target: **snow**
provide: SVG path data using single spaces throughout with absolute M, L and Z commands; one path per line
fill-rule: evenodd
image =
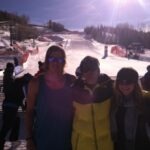
M 111 76 L 116 76 L 117 72 L 123 67 L 131 67 L 135 69 L 139 74 L 141 76 L 143 76 L 147 70 L 146 69 L 147 66 L 150 65 L 150 62 L 134 60 L 135 59 L 130 59 L 122 57 L 116 56 L 111 53 L 110 52 L 112 45 L 109 45 L 108 48 L 108 57 L 105 59 L 99 59 L 100 63 L 100 67 L 102 72 L 107 74 Z M 101 53 L 103 57 L 103 53 L 104 45 L 102 44 L 100 44 L 96 42 L 93 43 L 98 47 L 98 48 L 102 50 L 103 51 L 99 52 L 101 56 Z M 95 57 L 99 58 L 96 56 L 95 56 Z M 150 55 L 149 56 L 150 58 Z
M 131 67 L 138 71 L 139 75 L 142 76 L 145 74 L 147 65 L 149 65 L 150 63 L 150 62 L 147 62 L 130 59 L 125 58 L 121 57 L 118 57 L 110 53 L 110 50 L 113 45 L 108 45 L 108 56 L 106 59 L 102 59 L 102 58 L 104 54 L 104 44 L 99 43 L 93 40 L 89 41 L 85 41 L 85 39 L 80 35 L 73 34 L 63 35 L 64 34 L 60 35 L 59 36 L 64 39 L 63 42 L 63 46 L 66 52 L 67 59 L 65 68 L 65 72 L 72 73 L 70 74 L 75 74 L 75 71 L 78 66 L 79 66 L 80 62 L 85 56 L 89 55 L 97 58 L 100 62 L 100 69 L 102 73 L 105 73 L 109 75 L 110 76 L 116 76 L 117 72 L 123 67 Z M 34 75 L 38 70 L 38 61 L 44 61 L 45 57 L 46 49 L 47 51 L 48 47 L 55 43 L 52 42 L 50 43 L 38 41 L 36 39 L 36 45 L 40 46 L 39 47 L 39 53 L 35 55 L 29 55 L 28 61 L 26 63 L 25 62 L 23 66 L 25 70 L 23 73 L 27 73 L 28 72 Z M 90 49 L 87 49 L 82 45 L 76 48 L 76 45 L 75 47 L 71 46 L 71 44 L 72 40 L 81 41 L 90 43 L 94 48 Z M 2 76 L 2 72 L 0 72 L 0 76 Z
M 75 72 L 75 70 L 80 63 L 80 62 L 85 56 L 89 55 L 97 58 L 100 62 L 100 69 L 102 73 L 105 73 L 109 75 L 110 76 L 116 76 L 117 72 L 123 67 L 130 67 L 134 68 L 138 72 L 140 76 L 143 76 L 145 74 L 147 65 L 149 65 L 150 63 L 150 62 L 147 62 L 130 59 L 128 60 L 127 58 L 119 57 L 116 56 L 110 53 L 111 47 L 114 45 L 108 45 L 108 56 L 106 59 L 102 59 L 102 58 L 104 54 L 104 46 L 106 45 L 96 42 L 97 41 L 92 41 L 92 44 L 97 48 L 93 50 L 95 51 L 90 50 L 92 51 L 81 50 L 77 50 L 72 52 L 71 49 L 67 51 L 67 60 L 66 71 L 71 73 L 74 74 Z

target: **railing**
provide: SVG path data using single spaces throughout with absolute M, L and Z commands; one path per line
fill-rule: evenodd
M 0 79 L 0 101 L 3 100 L 4 96 L 3 91 L 3 84 L 1 76 Z
M 2 102 L 4 99 L 3 86 L 2 77 L 0 75 L 0 112 L 2 108 L 1 109 Z M 111 76 L 111 78 L 114 82 L 116 80 L 116 76 Z M 141 84 L 141 80 L 140 82 L 141 75 L 139 78 L 139 84 L 143 90 L 143 88 Z M 18 111 L 22 112 L 22 110 L 20 106 Z

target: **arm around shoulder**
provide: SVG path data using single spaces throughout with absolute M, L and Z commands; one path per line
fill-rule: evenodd
M 144 110 L 143 108 L 144 112 L 144 116 L 146 120 L 146 123 L 147 121 L 150 125 L 150 92 L 145 91 L 147 92 L 145 92 L 144 90 L 143 94 L 144 92 L 143 97 L 143 102 L 144 106 L 143 104 Z

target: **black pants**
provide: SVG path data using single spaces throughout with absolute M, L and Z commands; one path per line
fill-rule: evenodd
M 135 146 L 133 141 L 127 141 L 123 140 L 125 141 L 119 140 L 118 142 L 114 143 L 114 150 L 135 150 L 134 146 Z
M 2 127 L 0 131 L 0 150 L 2 150 L 4 145 L 5 139 L 8 133 L 9 132 L 10 132 L 9 139 L 10 141 L 14 141 L 18 140 L 19 134 L 20 122 L 20 118 L 18 116 L 18 108 L 7 107 L 3 107 L 3 122 Z
M 125 142 L 126 141 L 122 142 L 114 143 L 114 150 L 150 150 L 150 142 L 147 138 L 147 140 L 145 139 L 141 139 L 141 140 L 134 142 L 127 141 Z

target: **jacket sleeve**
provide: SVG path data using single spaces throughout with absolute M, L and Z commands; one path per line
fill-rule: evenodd
M 148 122 L 150 126 L 150 92 L 145 94 L 144 95 L 144 103 L 143 108 L 144 106 L 143 113 L 144 117 L 146 122 Z

